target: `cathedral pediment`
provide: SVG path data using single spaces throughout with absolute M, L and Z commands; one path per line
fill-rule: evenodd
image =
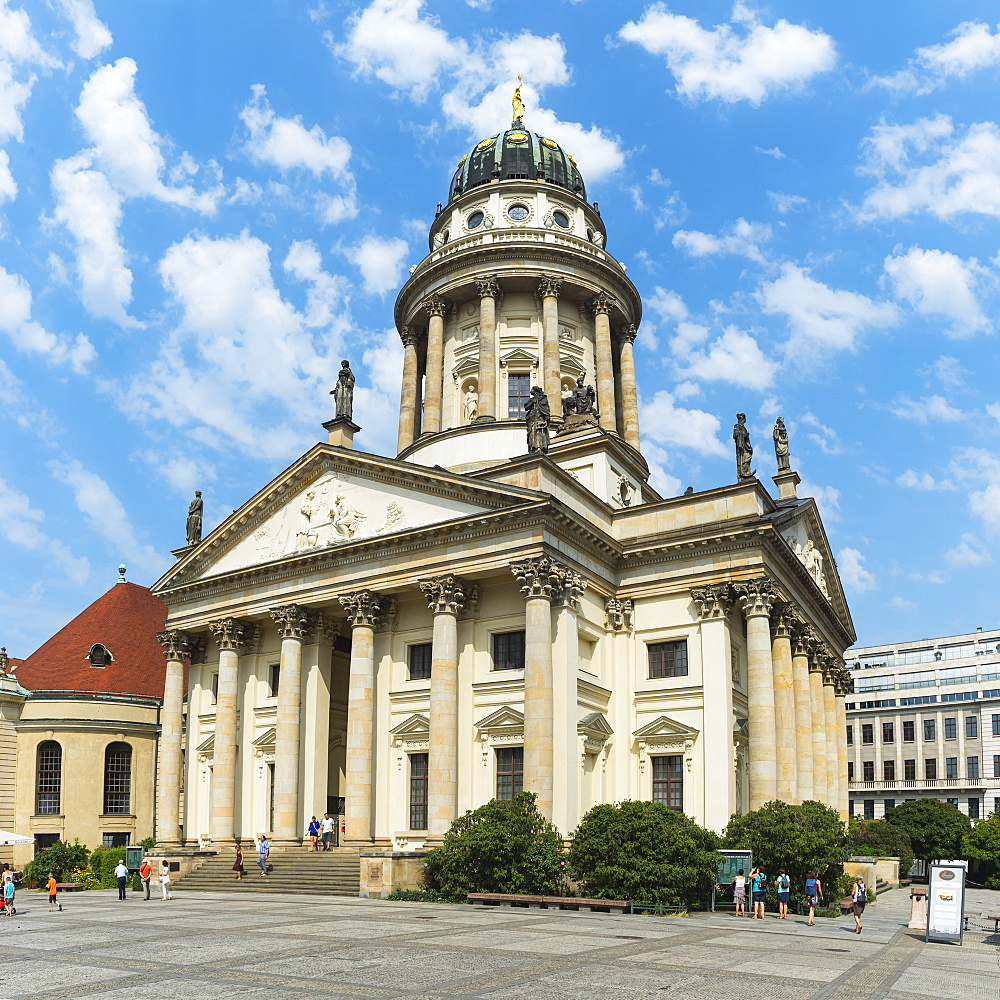
M 406 720 L 390 730 L 390 735 L 398 737 L 405 737 L 420 736 L 426 739 L 429 735 L 430 728 L 428 719 L 425 715 L 415 714 L 406 719 Z
M 504 706 L 491 714 L 476 724 L 476 728 L 482 733 L 496 734 L 522 732 L 524 724 L 524 714 L 518 710 L 508 706 Z
M 636 731 L 632 734 L 636 739 L 647 744 L 658 744 L 664 742 L 677 742 L 682 744 L 686 741 L 694 741 L 697 737 L 699 731 L 669 718 L 664 715 Z

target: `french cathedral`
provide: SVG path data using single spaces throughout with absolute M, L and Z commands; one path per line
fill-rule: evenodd
M 731 815 L 773 801 L 819 800 L 847 814 L 843 653 L 856 635 L 815 501 L 798 497 L 785 437 L 773 493 L 755 475 L 737 425 L 735 482 L 667 498 L 655 491 L 642 453 L 634 344 L 643 309 L 639 293 L 611 252 L 607 228 L 573 158 L 555 140 L 527 130 L 517 100 L 511 128 L 477 143 L 459 163 L 428 234 L 428 250 L 397 295 L 394 320 L 404 347 L 396 456 L 385 457 L 354 450 L 353 374 L 345 361 L 335 391 L 337 411 L 319 442 L 202 539 L 199 524 L 153 592 L 169 609 L 161 640 L 166 661 L 157 767 L 156 833 L 160 849 L 225 847 L 267 831 L 276 846 L 301 844 L 311 816 L 342 812 L 346 846 L 412 852 L 441 842 L 452 821 L 471 808 L 527 790 L 565 838 L 595 804 L 633 799 L 658 801 L 719 832 Z

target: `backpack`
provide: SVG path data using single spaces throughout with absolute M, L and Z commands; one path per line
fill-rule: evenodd
M 779 875 L 777 882 L 778 883 L 777 888 L 779 892 L 790 892 L 790 878 L 786 875 Z
M 867 903 L 868 899 L 867 889 L 863 885 L 857 890 L 856 902 L 863 904 Z
M 814 897 L 818 895 L 817 890 L 817 880 L 813 878 L 808 878 L 805 883 L 805 887 L 806 895 Z

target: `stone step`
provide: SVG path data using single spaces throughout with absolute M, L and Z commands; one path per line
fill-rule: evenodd
M 234 855 L 227 852 L 207 858 L 188 874 L 176 879 L 172 884 L 182 891 L 229 892 L 260 892 L 317 895 L 357 896 L 360 888 L 358 850 L 340 849 L 328 852 L 312 852 L 298 848 L 285 848 L 272 852 L 267 878 L 261 877 L 256 862 L 256 853 L 246 853 L 244 859 L 246 875 L 242 880 L 237 880 L 232 870 Z

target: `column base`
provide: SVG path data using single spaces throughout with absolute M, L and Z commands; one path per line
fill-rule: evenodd
M 495 422 L 497 417 L 489 415 L 481 415 L 476 418 L 473 422 L 474 423 Z

